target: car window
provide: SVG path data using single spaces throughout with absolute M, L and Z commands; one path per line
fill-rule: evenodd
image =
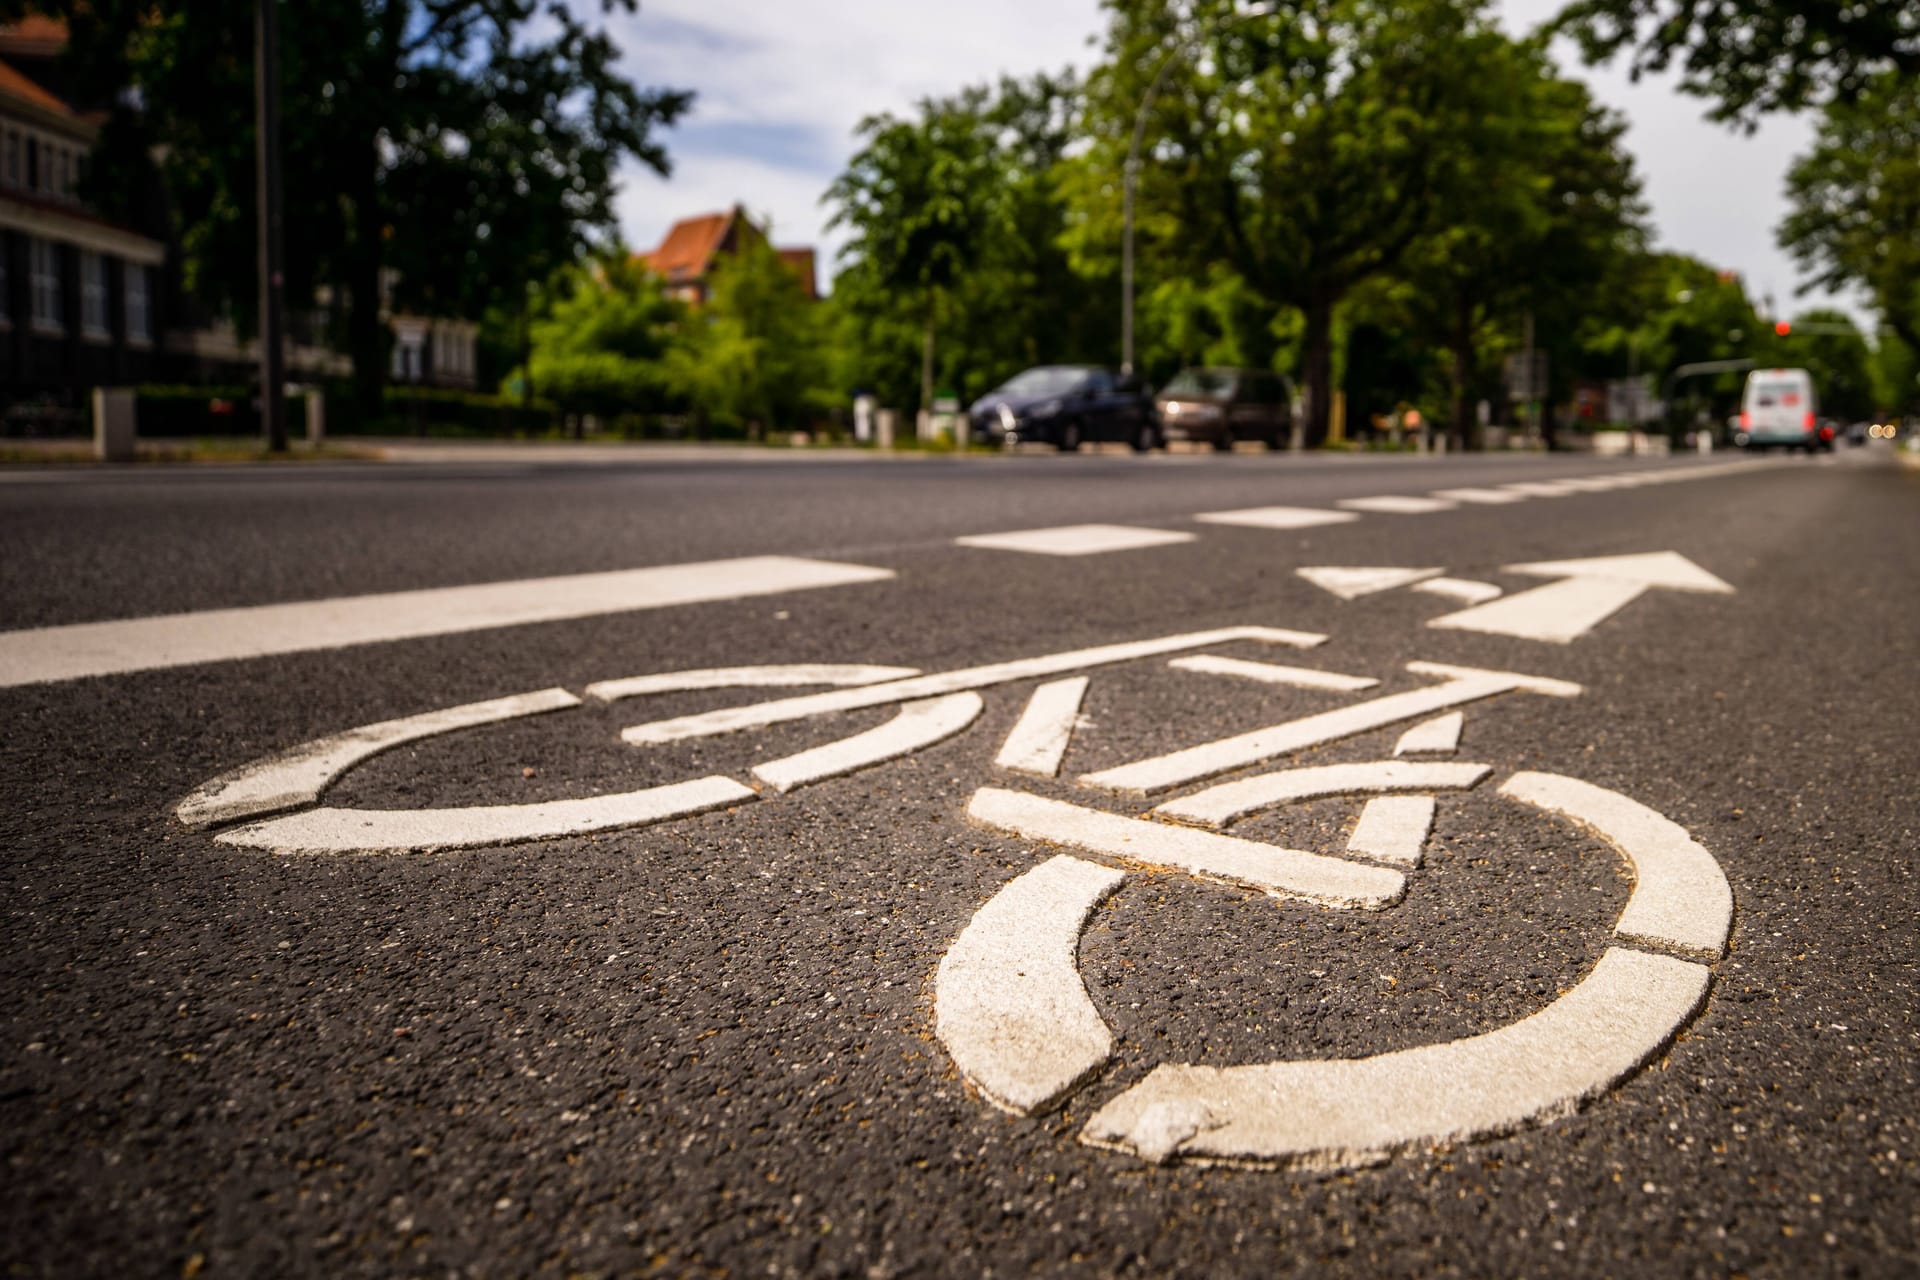
M 1069 367 L 1050 366 L 1030 369 L 1018 375 L 999 388 L 1000 393 L 1012 396 L 1036 396 L 1059 395 L 1078 389 L 1087 377 L 1086 370 Z
M 1113 390 L 1113 379 L 1111 374 L 1104 370 L 1093 370 L 1086 375 L 1085 388 L 1095 393 L 1106 393 Z
M 1162 391 L 1162 395 L 1175 396 L 1228 397 L 1234 394 L 1237 380 L 1232 371 L 1200 368 L 1189 368 L 1182 371 L 1171 380 Z

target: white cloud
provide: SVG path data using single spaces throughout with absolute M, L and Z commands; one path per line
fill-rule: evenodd
M 675 219 L 742 203 L 757 216 L 771 216 L 779 242 L 819 246 L 824 277 L 842 237 L 827 232 L 821 198 L 854 150 L 853 130 L 870 113 L 911 111 L 915 102 L 998 77 L 1090 64 L 1102 22 L 1099 0 L 971 0 L 966 5 L 926 0 L 645 0 L 639 16 L 617 20 L 629 71 L 640 83 L 693 89 L 698 100 L 688 119 L 665 136 L 676 167 L 669 181 L 631 169 L 618 205 L 624 234 L 636 248 L 652 248 Z M 1740 272 L 1756 296 L 1772 293 L 1783 312 L 1828 301 L 1819 295 L 1796 298 L 1797 272 L 1773 241 L 1772 229 L 1784 214 L 1784 170 L 1812 135 L 1809 118 L 1776 117 L 1751 137 L 1705 122 L 1703 102 L 1680 95 L 1667 77 L 1631 84 L 1621 67 L 1581 70 L 1563 48 L 1562 61 L 1592 84 L 1598 99 L 1627 113 L 1660 244 Z M 1517 33 L 1552 15 L 1563 0 L 1495 0 L 1505 23 Z M 1865 320 L 1858 298 L 1841 302 Z

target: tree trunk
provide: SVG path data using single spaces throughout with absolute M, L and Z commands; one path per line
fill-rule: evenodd
M 1304 352 L 1307 399 L 1304 444 L 1307 448 L 1320 447 L 1326 442 L 1330 429 L 1332 402 L 1332 317 L 1334 299 L 1328 291 L 1315 291 L 1305 307 Z
M 383 395 L 386 373 L 387 346 L 380 291 L 384 221 L 378 198 L 375 149 L 369 144 L 351 194 L 354 205 L 354 250 L 349 271 L 349 350 L 353 363 L 354 399 L 364 419 L 375 419 L 384 412 Z
M 1452 420 L 1450 432 L 1455 447 L 1478 450 L 1484 447 L 1484 439 L 1476 416 L 1471 416 L 1468 403 L 1468 386 L 1475 358 L 1472 324 L 1472 305 L 1463 298 L 1457 303 L 1452 336 Z

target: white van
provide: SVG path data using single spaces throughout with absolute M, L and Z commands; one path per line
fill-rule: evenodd
M 1797 447 L 1809 450 L 1832 447 L 1834 435 L 1832 427 L 1819 425 L 1816 393 L 1808 370 L 1797 368 L 1754 369 L 1748 376 L 1733 441 L 1741 447 L 1764 448 L 1774 446 Z

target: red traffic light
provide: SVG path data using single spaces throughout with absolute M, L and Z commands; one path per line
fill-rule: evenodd
M 1791 323 L 1786 321 L 1779 321 L 1775 323 L 1774 328 L 1776 335 L 1783 337 L 1790 335 L 1792 328 Z

